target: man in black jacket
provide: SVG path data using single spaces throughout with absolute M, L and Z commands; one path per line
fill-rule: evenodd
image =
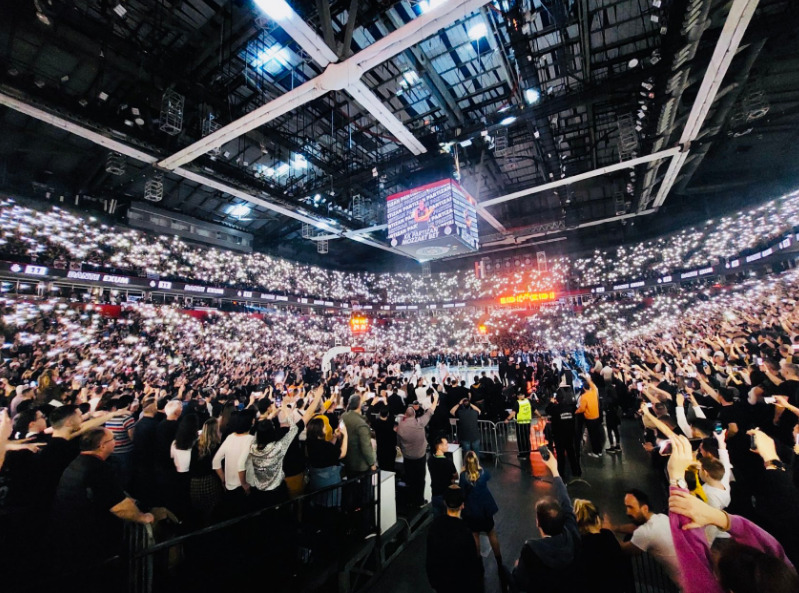
M 484 589 L 484 577 L 483 564 L 471 531 L 460 517 L 465 498 L 461 489 L 453 484 L 444 494 L 444 501 L 447 508 L 446 515 L 439 516 L 432 523 L 428 533 L 426 565 L 428 580 L 437 593 L 482 593 Z
M 545 591 L 549 593 L 578 593 L 579 587 L 578 575 L 580 571 L 576 565 L 580 544 L 580 535 L 572 504 L 564 483 L 558 472 L 557 461 L 553 454 L 544 462 L 552 474 L 555 496 L 543 498 L 536 503 L 536 522 L 542 539 L 529 539 L 524 545 L 512 574 L 514 582 L 520 591 Z

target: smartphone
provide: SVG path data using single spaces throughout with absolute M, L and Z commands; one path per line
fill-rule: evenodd
M 643 389 L 643 382 L 637 382 L 636 384 L 636 388 L 638 391 L 642 391 Z
M 767 404 L 772 404 L 770 405 L 776 404 L 776 398 L 772 396 L 766 396 L 768 397 L 764 397 L 764 402 Z
M 646 405 L 646 407 L 651 409 L 652 407 L 653 409 L 653 404 L 651 402 L 647 402 Z
M 538 450 L 541 456 L 542 460 L 546 462 L 550 459 L 551 455 L 551 453 L 548 447 L 544 445 L 541 445 Z
M 721 422 L 717 421 L 715 424 L 714 429 L 715 434 L 722 434 L 723 430 L 723 426 Z
M 750 450 L 754 452 L 757 451 L 756 439 L 754 433 L 748 436 L 750 436 Z
M 660 454 L 666 456 L 671 454 L 672 450 L 672 443 L 669 439 L 660 442 L 659 449 Z
M 763 364 L 763 358 L 761 357 L 756 357 L 756 364 L 759 366 Z

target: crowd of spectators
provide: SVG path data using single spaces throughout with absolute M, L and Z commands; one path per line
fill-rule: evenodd
M 195 245 L 177 237 L 146 235 L 139 231 L 108 226 L 57 207 L 42 211 L 20 205 L 9 199 L 0 202 L 0 254 L 7 259 L 22 259 L 64 266 L 75 263 L 142 276 L 152 275 L 164 278 L 240 288 L 248 288 L 325 299 L 403 304 L 492 298 L 520 291 L 546 291 L 568 286 L 584 287 L 659 276 L 683 269 L 691 269 L 745 254 L 782 237 L 799 224 L 799 191 L 753 208 L 652 240 L 577 257 L 558 256 L 549 258 L 546 270 L 539 271 L 537 266 L 503 268 L 501 272 L 478 278 L 471 269 L 437 273 L 427 278 L 420 273 L 394 273 L 342 272 L 294 262 L 260 253 L 245 254 Z
M 528 583 L 553 582 L 566 591 L 595 591 L 577 576 L 576 563 L 623 562 L 609 552 L 650 552 L 685 591 L 700 590 L 679 568 L 691 563 L 705 589 L 714 578 L 709 545 L 722 549 L 719 570 L 734 571 L 741 562 L 769 567 L 782 584 L 755 578 L 747 591 L 792 591 L 797 578 L 789 567 L 799 559 L 799 501 L 792 470 L 799 414 L 799 368 L 792 362 L 799 339 L 799 271 L 719 289 L 698 288 L 622 301 L 598 297 L 579 311 L 550 306 L 525 319 L 506 311 L 489 313 L 487 343 L 461 348 L 474 337 L 474 313 L 463 311 L 382 320 L 364 340 L 370 353 L 335 359 L 333 375 L 321 382 L 321 353 L 347 336 L 346 318 L 319 315 L 211 313 L 203 320 L 172 307 L 135 304 L 110 313 L 102 308 L 52 300 L 5 300 L 2 304 L 2 400 L 7 409 L 0 413 L 1 503 L 6 536 L 25 547 L 41 532 L 63 566 L 101 556 L 118 545 L 121 521 L 147 523 L 172 518 L 193 527 L 299 496 L 306 488 L 320 488 L 382 468 L 394 469 L 397 447 L 403 454 L 407 505 L 421 506 L 424 463 L 435 477 L 434 503 L 442 518 L 458 518 L 461 504 L 474 542 L 487 533 L 505 586 L 532 587 Z M 464 470 L 436 460 L 445 450 L 450 416 L 460 421 L 464 450 L 480 451 L 479 434 L 469 435 L 468 425 L 480 417 L 523 424 L 527 400 L 537 413 L 551 416 L 553 456 L 546 464 L 556 481 L 582 478 L 581 457 L 622 454 L 620 441 L 603 452 L 604 427 L 611 433 L 611 417 L 641 416 L 644 444 L 672 492 L 671 517 L 653 512 L 649 497 L 640 490 L 629 491 L 624 501 L 635 528 L 629 541 L 609 547 L 608 529 L 591 501 L 570 501 L 564 487 L 536 509 L 540 536 L 525 544 L 516 568 L 505 570 L 492 517 L 499 510 L 485 485 L 490 476 L 471 452 Z M 463 361 L 498 367 L 491 376 L 468 377 L 457 369 Z M 733 513 L 717 515 L 682 495 L 686 489 L 717 510 Z M 596 335 L 596 345 L 576 347 L 568 342 L 586 334 Z M 438 365 L 432 383 L 419 374 L 421 363 Z M 701 539 L 682 529 L 689 520 L 704 527 Z M 726 588 L 735 574 L 721 572 L 718 587 Z M 748 547 L 724 542 L 726 530 Z M 460 494 L 448 492 L 459 481 Z
M 751 279 L 733 285 L 644 292 L 622 298 L 598 295 L 576 308 L 561 303 L 529 312 L 463 309 L 378 318 L 358 341 L 366 353 L 335 357 L 331 375 L 323 377 L 320 361 L 331 346 L 352 341 L 346 316 L 277 311 L 255 314 L 213 312 L 193 316 L 175 307 L 138 303 L 109 308 L 59 299 L 3 299 L 0 303 L 0 409 L 0 514 L 5 578 L 29 578 L 33 560 L 45 557 L 56 575 L 100 561 L 120 547 L 123 522 L 147 524 L 170 521 L 190 530 L 384 469 L 394 471 L 402 458 L 402 503 L 412 511 L 424 506 L 424 472 L 430 470 L 435 518 L 430 541 L 454 543 L 426 561 L 429 576 L 438 593 L 484 589 L 479 543 L 483 533 L 496 560 L 502 588 L 561 591 L 632 591 L 625 555 L 649 553 L 683 592 L 785 593 L 799 590 L 795 566 L 799 558 L 799 381 L 799 270 Z M 501 551 L 493 517 L 500 512 L 488 486 L 491 472 L 480 466 L 478 419 L 529 426 L 532 415 L 549 417 L 551 450 L 541 451 L 555 493 L 535 504 L 537 530 L 520 550 Z M 73 215 L 54 209 L 42 219 L 30 215 L 23 228 L 8 226 L 24 209 L 7 203 L 0 214 L 6 245 L 12 253 L 117 266 L 130 262 L 110 259 L 145 249 L 132 230 L 125 234 L 85 223 L 86 242 L 60 231 Z M 641 439 L 662 484 L 643 484 L 623 496 L 630 525 L 610 525 L 592 500 L 571 500 L 565 484 L 589 477 L 585 457 L 596 463 L 625 452 L 617 427 L 624 416 L 639 424 Z M 161 258 L 167 266 L 178 249 L 188 270 L 217 256 L 234 271 L 238 256 L 194 248 L 173 238 Z M 792 199 L 765 206 L 752 217 L 793 225 Z M 456 419 L 466 464 L 457 469 L 446 456 L 451 417 Z M 651 489 L 669 493 L 668 514 L 656 512 Z M 716 232 L 734 232 L 736 222 L 724 219 L 703 235 L 709 242 Z M 687 241 L 682 262 L 693 262 L 703 245 Z M 529 431 L 517 436 L 520 454 L 529 458 Z M 497 371 L 466 375 L 465 366 L 495 367 Z M 469 563 L 457 579 L 445 577 L 460 561 Z M 750 236 L 731 248 L 738 252 L 757 244 Z M 422 367 L 436 367 L 432 381 Z M 334 496 L 329 505 L 347 504 Z M 108 259 L 92 260 L 101 251 Z

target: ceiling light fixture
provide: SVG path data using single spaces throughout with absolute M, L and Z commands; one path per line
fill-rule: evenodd
M 227 212 L 231 217 L 237 218 L 241 218 L 245 217 L 249 215 L 251 211 L 250 207 L 244 204 L 236 204 L 228 207 Z
M 280 21 L 291 17 L 294 13 L 290 5 L 284 0 L 255 0 L 255 4 L 268 16 L 275 21 Z
M 508 126 L 512 124 L 517 120 L 516 116 L 510 116 L 501 120 L 500 124 L 504 126 Z
M 424 0 L 418 4 L 422 14 L 424 14 L 437 7 L 444 4 L 448 0 Z
M 628 63 L 628 67 L 632 69 L 633 68 L 637 67 L 639 64 L 639 60 L 636 58 L 631 58 Z
M 530 89 L 526 89 L 524 94 L 526 102 L 530 105 L 537 103 L 540 99 L 540 93 L 537 89 L 533 88 L 528 88 Z
M 478 41 L 481 39 L 486 37 L 488 33 L 486 23 L 480 22 L 473 26 L 469 29 L 468 34 L 469 38 L 473 41 Z

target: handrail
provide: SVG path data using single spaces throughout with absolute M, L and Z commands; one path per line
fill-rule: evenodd
M 246 520 L 250 520 L 285 506 L 300 504 L 304 501 L 316 498 L 325 493 L 334 491 L 366 479 L 373 480 L 374 476 L 379 474 L 379 470 L 375 470 L 352 479 L 345 479 L 336 484 L 311 492 L 290 500 L 229 519 L 210 525 L 180 536 L 175 537 L 146 548 L 135 553 L 133 557 L 138 558 L 172 547 L 180 543 L 205 535 L 219 531 Z M 377 509 L 377 499 L 374 505 Z

